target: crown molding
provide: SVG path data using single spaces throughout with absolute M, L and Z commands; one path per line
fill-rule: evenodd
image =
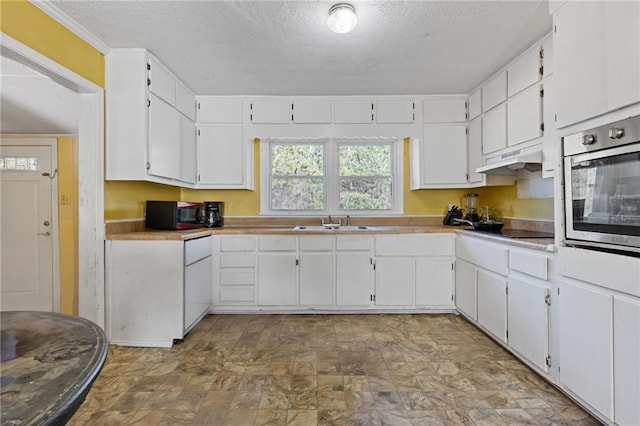
M 104 42 L 77 22 L 71 18 L 48 0 L 29 0 L 32 4 L 40 9 L 92 46 L 105 56 L 110 52 L 111 48 Z

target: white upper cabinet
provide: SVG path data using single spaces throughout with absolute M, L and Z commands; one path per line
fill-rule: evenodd
M 640 102 L 640 2 L 594 2 L 570 1 L 556 11 L 553 17 L 554 21 L 553 47 L 554 53 L 554 72 L 556 76 L 558 127 L 564 127 L 635 103 Z
M 475 170 L 483 165 L 482 150 L 482 118 L 478 117 L 471 121 L 470 122 L 468 128 L 468 171 L 469 177 L 468 179 L 470 183 L 481 183 L 483 180 L 485 175 L 481 173 L 477 173 Z
M 217 188 L 234 188 L 253 189 L 253 171 L 250 151 L 251 145 L 243 140 L 243 126 L 227 126 L 201 125 L 198 129 L 198 184 L 205 186 Z
M 614 110 L 640 101 L 640 2 L 635 1 L 627 2 L 606 2 L 605 29 L 606 48 L 604 61 L 606 68 L 607 106 L 607 110 Z
M 466 102 L 464 98 L 443 98 L 441 99 L 433 99 L 423 100 L 423 119 L 424 123 L 444 123 L 465 122 L 467 118 L 466 107 Z
M 180 157 L 179 180 L 191 184 L 196 184 L 196 167 L 197 161 L 196 156 L 197 148 L 196 127 L 194 122 L 184 115 L 179 114 L 180 150 L 179 159 Z
M 543 85 L 544 92 L 543 101 L 543 122 L 545 126 L 544 135 L 542 143 L 543 153 L 543 177 L 552 177 L 557 164 L 560 153 L 558 147 L 557 133 L 555 119 L 555 82 L 554 77 L 547 79 Z
M 470 121 L 475 118 L 482 113 L 482 90 L 478 89 L 473 93 L 469 96 L 468 103 L 468 117 Z
M 376 103 L 376 123 L 413 123 L 415 119 L 415 105 L 414 100 L 400 99 L 398 100 L 378 100 Z
M 483 116 L 482 134 L 483 154 L 491 153 L 507 147 L 507 123 L 506 104 L 503 103 Z
M 521 56 L 508 68 L 508 96 L 511 97 L 528 87 L 540 81 L 541 76 L 540 69 L 541 65 L 540 50 L 539 45 L 536 45 Z
M 298 100 L 293 102 L 293 108 L 292 112 L 293 118 L 293 122 L 299 124 L 311 124 L 315 123 L 322 124 L 326 124 L 331 123 L 331 100 Z
M 149 104 L 148 163 L 149 166 L 148 173 L 152 175 L 172 179 L 179 179 L 180 175 L 179 171 L 180 163 L 180 142 L 179 138 L 180 134 L 179 114 L 173 107 L 154 95 L 150 94 Z
M 176 81 L 176 95 L 175 106 L 177 110 L 186 116 L 192 121 L 196 121 L 196 104 L 195 97 L 183 83 Z
M 175 106 L 176 100 L 176 81 L 167 69 L 153 57 L 149 55 L 148 64 L 148 78 L 147 82 L 150 91 L 165 101 L 172 106 Z
M 334 123 L 339 124 L 365 124 L 372 123 L 374 119 L 374 102 L 370 100 L 334 100 Z
M 465 125 L 428 125 L 424 127 L 424 146 L 422 152 L 422 162 L 424 169 L 424 184 L 455 184 L 467 182 L 467 138 Z
M 289 100 L 273 99 L 260 99 L 251 101 L 250 109 L 251 113 L 250 117 L 253 124 L 289 124 L 291 120 L 291 104 Z
M 486 112 L 497 105 L 503 102 L 507 99 L 507 74 L 505 70 L 496 76 L 482 87 L 482 111 Z
M 553 73 L 554 68 L 553 51 L 553 39 L 550 35 L 544 38 L 542 46 L 542 57 L 543 73 L 543 77 L 546 77 Z
M 198 97 L 198 122 L 202 124 L 210 123 L 211 124 L 243 124 L 243 99 L 233 98 L 203 97 Z
M 517 95 L 509 100 L 507 104 L 508 111 L 507 130 L 507 137 L 508 145 L 512 146 L 527 141 L 535 139 L 542 136 L 542 103 L 541 86 L 535 85 Z

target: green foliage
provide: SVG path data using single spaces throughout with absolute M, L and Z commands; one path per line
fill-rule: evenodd
M 324 170 L 323 158 L 324 152 L 324 145 L 318 144 L 284 144 L 280 145 L 271 145 L 272 170 L 271 174 L 274 176 L 324 176 Z
M 339 144 L 339 165 L 340 176 L 389 176 L 391 173 L 391 144 Z
M 382 177 L 380 178 L 342 178 L 340 184 L 340 209 L 345 210 L 387 210 L 392 208 L 392 185 L 391 178 Z
M 272 178 L 272 196 L 271 205 L 274 210 L 324 210 L 324 186 L 322 178 Z

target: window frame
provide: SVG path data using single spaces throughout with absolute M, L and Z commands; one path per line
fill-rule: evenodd
M 403 166 L 403 139 L 392 137 L 323 137 L 319 138 L 260 138 L 260 215 L 267 216 L 324 216 L 329 215 L 343 216 L 347 215 L 356 216 L 387 216 L 403 214 L 404 173 Z M 323 161 L 324 165 L 324 210 L 276 210 L 271 208 L 271 145 L 276 144 L 306 144 L 325 144 Z M 391 189 L 392 193 L 390 210 L 348 210 L 339 208 L 340 199 L 339 148 L 341 144 L 349 145 L 366 144 L 391 145 Z

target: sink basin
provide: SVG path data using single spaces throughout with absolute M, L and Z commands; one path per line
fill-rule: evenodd
M 326 223 L 325 225 L 316 225 L 308 226 L 300 225 L 293 228 L 295 230 L 316 231 L 339 230 L 345 231 L 360 230 L 366 230 L 370 227 L 361 225 L 359 226 L 343 226 L 336 224 L 331 225 Z

